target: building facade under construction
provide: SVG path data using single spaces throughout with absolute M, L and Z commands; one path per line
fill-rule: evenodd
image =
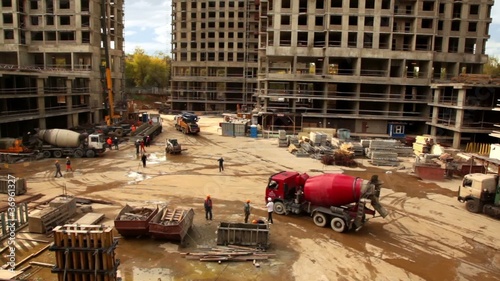
M 187 1 L 174 0 L 172 16 L 173 83 L 172 94 L 173 110 L 218 111 L 234 109 L 235 104 L 251 104 L 260 113 L 263 127 L 270 130 L 310 127 L 346 128 L 358 136 L 383 136 L 430 133 L 434 98 L 430 84 L 446 82 L 462 73 L 471 74 L 482 73 L 483 64 L 487 62 L 485 49 L 491 17 L 492 1 L 479 0 L 457 1 L 368 0 L 364 1 L 305 0 Z M 252 102 L 249 98 L 252 89 L 256 98 Z
M 105 60 L 104 39 L 109 47 L 109 57 L 113 92 L 121 94 L 123 86 L 123 14 L 123 0 L 104 1 L 100 0 L 81 0 L 77 1 L 63 0 L 40 0 L 36 1 L 20 0 L 1 0 L 0 32 L 0 137 L 17 137 L 29 130 L 35 129 L 66 128 L 83 124 L 103 121 L 107 102 L 106 81 L 102 65 Z M 104 14 L 105 30 L 100 17 Z M 106 12 L 101 13 L 103 6 Z

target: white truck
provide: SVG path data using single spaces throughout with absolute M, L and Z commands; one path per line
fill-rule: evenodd
M 480 213 L 482 212 L 493 217 L 500 218 L 500 193 L 499 176 L 494 174 L 488 174 L 474 173 L 472 174 L 468 174 L 464 176 L 462 183 L 459 187 L 458 196 L 458 200 L 463 203 L 465 201 L 467 210 L 474 213 Z

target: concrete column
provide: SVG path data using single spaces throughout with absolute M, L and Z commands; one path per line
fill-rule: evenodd
M 465 105 L 465 99 L 466 93 L 466 89 L 459 89 L 458 92 L 457 102 L 457 106 L 462 107 Z
M 432 116 L 431 114 L 432 120 L 431 119 L 432 123 L 432 124 L 436 124 L 438 123 L 439 109 L 437 106 L 434 106 L 432 109 Z
M 74 119 L 72 111 L 72 95 L 71 97 L 72 89 L 72 79 L 67 79 L 66 82 L 66 98 L 65 96 L 66 104 L 66 109 L 69 114 L 67 116 L 67 126 L 70 127 L 74 126 L 73 119 Z M 73 61 L 72 64 L 73 66 Z
M 69 111 L 71 111 L 72 107 L 72 95 L 71 97 L 72 89 L 72 79 L 67 79 L 65 85 L 66 83 L 66 99 L 65 97 L 67 109 Z
M 431 128 L 430 135 L 434 137 L 435 137 L 437 132 L 437 128 L 435 126 L 431 126 Z
M 38 127 L 41 129 L 46 129 L 45 109 L 44 90 L 44 78 L 37 78 L 36 82 L 37 84 L 37 101 L 39 116 Z
M 460 132 L 454 132 L 453 141 L 452 147 L 455 149 L 459 149 L 460 148 L 461 134 Z
M 441 90 L 440 88 L 436 88 L 435 90 L 434 88 L 434 92 L 433 103 L 438 104 L 439 104 L 439 102 L 441 94 Z

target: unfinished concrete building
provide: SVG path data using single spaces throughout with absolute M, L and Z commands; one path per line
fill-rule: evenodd
M 1 0 L 0 35 L 0 137 L 17 137 L 34 128 L 66 128 L 86 123 L 92 123 L 104 120 L 103 113 L 107 96 L 104 91 L 101 66 L 104 60 L 103 39 L 101 32 L 101 0 Z M 123 0 L 107 0 L 105 4 L 106 13 L 105 20 L 111 65 L 113 88 L 114 92 L 120 94 L 123 88 Z
M 269 0 L 260 2 L 258 70 L 258 102 L 265 117 L 263 123 L 265 129 L 313 127 L 348 128 L 354 136 L 391 136 L 395 134 L 420 134 L 429 132 L 425 122 L 430 122 L 431 82 L 446 81 L 460 73 L 481 73 L 483 64 L 486 63 L 485 46 L 491 21 L 490 12 L 494 1 L 478 0 L 450 1 L 428 0 L 353 0 L 349 1 L 319 0 Z
M 200 0 L 172 0 L 172 79 L 170 100 L 172 111 L 194 111 L 213 112 L 236 111 L 240 105 L 243 110 L 253 105 L 253 96 L 257 84 L 257 72 L 258 29 L 259 19 L 258 0 L 220 0 L 216 1 Z
M 497 118 L 493 120 L 495 121 L 494 127 L 495 127 L 493 131 L 491 132 L 490 136 L 495 138 L 500 139 L 500 123 L 498 123 L 498 117 Z M 499 116 L 500 116 L 500 98 L 498 99 L 497 99 L 495 107 L 493 109 L 494 112 L 496 112 L 496 116 Z
M 431 129 L 430 133 L 440 142 L 450 143 L 455 148 L 459 148 L 468 142 L 489 143 L 491 140 L 488 135 L 494 130 L 495 121 L 498 120 L 498 113 L 492 110 L 495 106 L 497 101 L 500 97 L 500 84 L 491 84 L 483 79 L 482 83 L 444 83 L 432 84 L 433 98 L 429 105 L 432 107 L 431 120 L 427 123 Z

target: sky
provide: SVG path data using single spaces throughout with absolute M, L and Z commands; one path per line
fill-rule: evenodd
M 133 53 L 136 47 L 139 47 L 151 55 L 157 52 L 170 53 L 171 47 L 171 0 L 136 0 L 132 1 L 125 1 L 125 50 L 126 54 Z M 491 14 L 492 22 L 490 26 L 490 38 L 487 43 L 486 48 L 486 54 L 493 56 L 500 57 L 500 6 L 499 1 L 494 1 L 498 3 L 493 6 Z

